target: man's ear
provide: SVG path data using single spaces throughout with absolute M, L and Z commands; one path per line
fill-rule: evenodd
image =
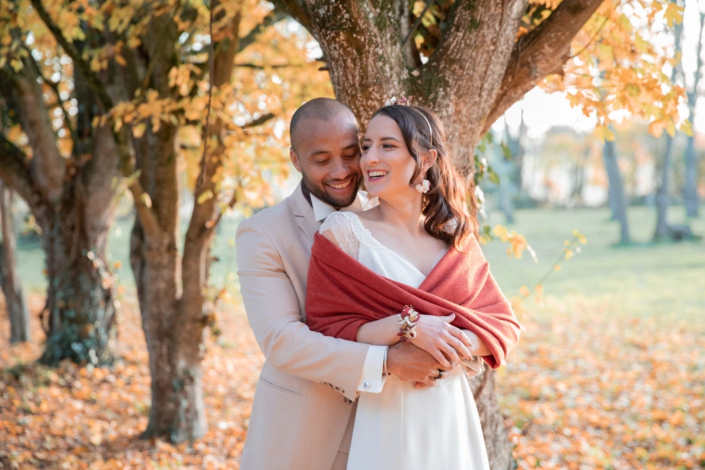
M 296 153 L 293 148 L 290 148 L 290 157 L 292 164 L 293 164 L 297 171 L 302 172 L 299 159 L 297 154 Z

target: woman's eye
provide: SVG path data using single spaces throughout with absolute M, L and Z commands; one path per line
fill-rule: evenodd
M 382 147 L 386 149 L 391 149 L 395 148 L 395 146 L 391 144 L 382 144 Z
M 370 147 L 369 145 L 362 145 L 362 147 L 361 147 L 363 152 L 367 151 Z

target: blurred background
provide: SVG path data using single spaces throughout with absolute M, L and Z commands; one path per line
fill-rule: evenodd
M 282 5 L 256 1 L 198 2 L 169 16 L 170 3 L 49 2 L 0 2 L 0 91 L 0 203 L 2 226 L 0 317 L 0 468 L 237 468 L 246 433 L 252 399 L 263 358 L 249 330 L 238 289 L 235 235 L 239 221 L 288 197 L 301 179 L 288 160 L 288 122 L 298 105 L 316 96 L 337 96 L 322 47 L 306 29 L 315 28 Z M 705 5 L 697 2 L 603 2 L 574 37 L 566 75 L 550 75 L 502 112 L 471 148 L 472 171 L 466 174 L 482 204 L 480 238 L 493 272 L 526 329 L 517 350 L 494 376 L 497 400 L 506 430 L 512 468 L 705 469 L 705 208 L 705 121 L 702 68 Z M 415 42 L 426 64 L 453 2 L 409 2 Z M 527 2 L 525 35 L 560 8 L 558 2 Z M 164 405 L 178 397 L 199 410 L 184 426 L 172 426 Z M 193 336 L 190 346 L 167 345 L 171 328 Z M 162 375 L 182 358 L 190 365 L 178 378 Z M 203 403 L 191 403 L 190 387 L 203 387 Z M 101 81 L 105 96 L 95 93 L 92 76 Z

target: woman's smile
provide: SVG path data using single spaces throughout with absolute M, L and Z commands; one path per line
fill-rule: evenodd
M 369 182 L 374 182 L 378 181 L 386 176 L 389 172 L 385 170 L 368 170 L 367 173 L 367 178 Z

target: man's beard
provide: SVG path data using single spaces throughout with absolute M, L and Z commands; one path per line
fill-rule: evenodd
M 334 207 L 339 208 L 348 207 L 354 202 L 357 197 L 357 194 L 362 182 L 362 179 L 360 175 L 355 175 L 355 180 L 350 183 L 354 188 L 354 190 L 350 196 L 346 199 L 341 199 L 328 195 L 323 188 L 314 184 L 307 178 L 306 174 L 302 170 L 302 182 L 308 191 L 322 201 Z

